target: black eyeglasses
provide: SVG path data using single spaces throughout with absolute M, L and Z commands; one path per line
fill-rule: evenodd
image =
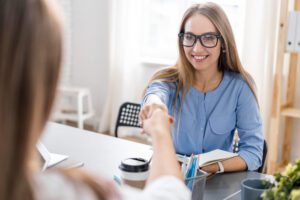
M 186 47 L 190 47 L 194 46 L 198 38 L 201 44 L 201 45 L 207 48 L 212 48 L 217 46 L 218 40 L 220 37 L 221 39 L 221 35 L 217 33 L 207 33 L 200 35 L 195 35 L 191 33 L 179 33 L 178 35 L 180 39 L 181 44 Z

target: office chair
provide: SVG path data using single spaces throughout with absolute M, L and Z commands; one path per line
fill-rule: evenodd
M 141 107 L 141 105 L 136 103 L 128 102 L 124 102 L 120 107 L 119 111 L 115 128 L 115 137 L 118 137 L 118 130 L 119 126 L 135 127 L 140 128 L 141 128 L 139 124 L 139 114 Z
M 264 141 L 263 152 L 262 163 L 261 167 L 259 167 L 257 171 L 260 173 L 264 172 L 263 171 L 264 166 L 268 150 L 267 144 L 265 139 Z

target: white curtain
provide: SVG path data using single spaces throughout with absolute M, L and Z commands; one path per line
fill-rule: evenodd
M 141 79 L 141 67 L 138 60 L 139 56 L 138 55 L 140 51 L 139 39 L 139 35 L 138 35 L 141 22 L 136 16 L 141 16 L 141 1 L 137 0 L 110 0 L 110 9 L 111 13 L 110 18 L 110 34 L 110 62 L 109 69 L 110 67 L 109 82 L 109 89 L 99 127 L 99 132 L 108 132 L 113 135 L 114 131 L 114 128 L 117 117 L 118 110 L 121 104 L 126 101 L 137 102 L 141 101 L 142 92 L 141 85 L 139 83 Z
M 273 71 L 275 67 L 274 56 L 276 44 L 276 35 L 278 27 L 277 27 L 279 4 L 279 0 L 248 0 L 246 2 L 245 25 L 242 56 L 242 62 L 246 68 L 254 78 L 257 85 L 258 96 L 263 120 L 265 137 L 267 137 L 270 115 L 272 99 L 273 77 Z

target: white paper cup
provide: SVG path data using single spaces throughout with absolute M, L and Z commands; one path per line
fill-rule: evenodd
M 119 167 L 121 174 L 121 178 L 123 183 L 129 185 L 133 187 L 140 188 L 144 188 L 146 181 L 149 175 L 149 163 L 147 160 L 140 158 L 128 158 L 124 160 L 123 160 L 120 165 Z

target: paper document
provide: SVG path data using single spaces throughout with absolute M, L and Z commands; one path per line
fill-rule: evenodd
M 238 154 L 236 153 L 228 152 L 223 150 L 217 149 L 206 153 L 198 154 L 198 165 L 199 167 L 203 167 L 214 163 L 232 158 L 238 156 Z M 177 159 L 179 162 L 188 164 L 190 161 L 190 157 L 184 156 L 177 154 Z
M 205 153 L 198 155 L 200 156 L 199 161 L 199 167 L 203 167 L 204 166 L 209 165 L 216 162 L 226 160 L 234 157 L 239 155 L 236 153 L 229 152 L 218 149 Z

